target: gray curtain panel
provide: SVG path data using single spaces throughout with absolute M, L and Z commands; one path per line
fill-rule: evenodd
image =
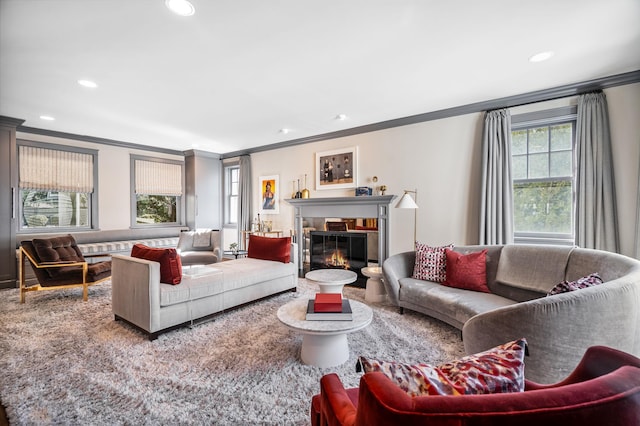
M 577 176 L 576 201 L 576 243 L 579 247 L 605 250 L 613 252 L 619 252 L 619 237 L 615 188 L 608 111 L 606 97 L 602 92 L 579 95 L 578 103 L 576 141 Z
M 479 244 L 508 244 L 513 243 L 513 206 L 511 160 L 511 118 L 510 113 L 506 108 L 501 110 L 489 111 L 485 114 L 482 145 L 482 170 L 480 223 Z
M 252 184 L 251 159 L 249 155 L 244 155 L 240 157 L 239 184 L 238 229 L 238 241 L 240 247 L 244 247 L 242 231 L 251 229 L 252 213 Z
M 635 248 L 635 257 L 640 260 L 640 162 L 639 160 L 638 177 L 638 189 L 636 213 L 637 215 L 636 225 Z

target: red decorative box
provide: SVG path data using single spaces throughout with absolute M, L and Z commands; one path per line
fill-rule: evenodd
M 342 312 L 342 295 L 339 293 L 319 293 L 315 295 L 314 306 L 314 312 L 333 312 L 337 313 Z

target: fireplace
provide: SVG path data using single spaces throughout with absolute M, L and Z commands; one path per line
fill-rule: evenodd
M 353 271 L 358 274 L 357 285 L 363 285 L 367 278 L 361 273 L 361 269 L 367 266 L 367 234 L 358 232 L 326 231 L 310 231 L 310 270 L 323 269 L 345 269 Z
M 306 219 L 313 218 L 374 218 L 377 226 L 377 241 L 370 241 L 371 244 L 377 244 L 376 263 L 381 265 L 386 258 L 389 250 L 389 243 L 388 239 L 389 225 L 388 217 L 390 213 L 389 205 L 397 197 L 393 195 L 380 196 L 335 197 L 323 198 L 291 199 L 285 200 L 295 208 L 295 238 L 299 245 L 298 257 L 299 276 L 304 277 L 305 258 L 306 254 L 303 249 L 304 223 Z

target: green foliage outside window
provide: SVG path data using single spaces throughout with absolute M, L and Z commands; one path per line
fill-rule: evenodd
M 136 223 L 141 224 L 174 223 L 178 223 L 177 214 L 178 196 L 147 195 L 137 195 L 136 198 L 137 207 L 136 212 Z
M 572 190 L 573 168 L 573 123 L 565 123 L 512 130 L 512 160 L 513 184 L 514 226 L 516 233 L 548 234 L 572 234 L 573 196 Z
M 552 182 L 535 182 L 514 184 L 514 224 L 516 232 L 557 233 L 571 234 L 572 230 L 572 196 L 571 181 L 554 181 Z

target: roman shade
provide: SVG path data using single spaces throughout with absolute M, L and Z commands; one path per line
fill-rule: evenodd
M 93 175 L 93 154 L 87 153 L 53 149 L 24 145 L 19 145 L 19 188 L 26 189 L 48 191 L 55 191 L 89 193 L 93 192 L 94 188 Z
M 182 196 L 182 164 L 178 163 L 174 163 L 142 160 L 135 159 L 135 194 L 178 196 Z

